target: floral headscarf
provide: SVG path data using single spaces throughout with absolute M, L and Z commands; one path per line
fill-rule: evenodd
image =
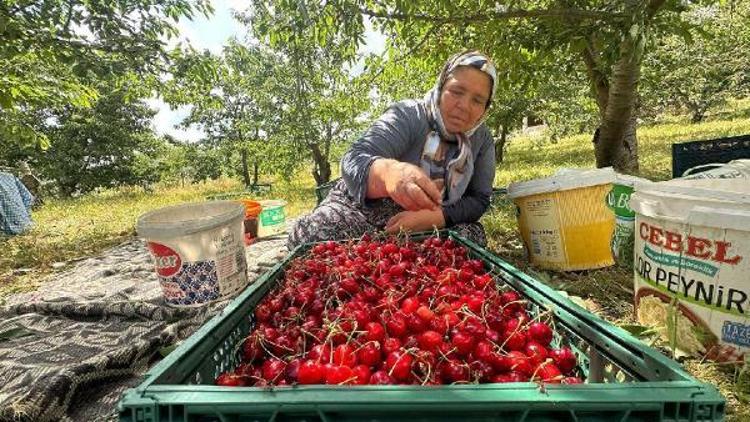
M 443 189 L 444 205 L 449 205 L 459 200 L 464 194 L 473 173 L 473 156 L 469 143 L 469 139 L 484 122 L 487 116 L 489 107 L 495 91 L 497 75 L 495 66 L 488 57 L 476 51 L 467 51 L 453 56 L 445 63 L 434 87 L 426 94 L 425 99 L 429 123 L 432 130 L 428 133 L 422 156 L 422 167 L 429 176 L 435 173 L 435 162 L 442 162 L 448 147 L 447 143 L 458 143 L 459 154 L 456 158 L 450 161 L 444 169 L 444 180 L 438 179 L 438 185 Z M 475 126 L 465 132 L 455 133 L 447 133 L 439 107 L 439 103 L 442 90 L 449 76 L 461 66 L 468 66 L 480 70 L 489 76 L 491 81 L 491 91 L 483 114 Z

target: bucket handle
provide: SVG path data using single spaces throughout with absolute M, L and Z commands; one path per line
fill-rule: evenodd
M 692 167 L 684 171 L 681 177 L 685 177 L 691 175 L 695 172 L 699 170 L 703 170 L 717 168 L 721 167 L 725 165 L 725 163 L 708 163 L 710 164 L 705 164 Z

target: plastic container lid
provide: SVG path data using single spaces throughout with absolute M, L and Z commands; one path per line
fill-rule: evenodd
M 569 190 L 613 183 L 617 175 L 611 167 L 587 170 L 583 169 L 561 169 L 553 176 L 545 178 L 522 182 L 511 183 L 508 187 L 508 197 L 512 199 L 520 197 L 524 197 L 537 194 Z
M 616 173 L 615 177 L 614 184 L 623 185 L 627 186 L 634 187 L 639 184 L 646 184 L 653 183 L 649 180 L 644 178 L 625 174 Z
M 745 179 L 696 179 L 643 184 L 638 184 L 630 201 L 630 206 L 635 212 L 649 217 L 701 226 L 750 231 L 750 186 Z
M 283 207 L 287 205 L 286 201 L 274 199 L 275 200 L 263 200 L 259 201 L 259 202 L 263 209 L 268 209 L 280 207 Z
M 141 237 L 150 238 L 171 238 L 199 232 L 221 226 L 236 218 L 243 218 L 245 213 L 244 205 L 235 201 L 210 201 L 184 204 L 166 207 L 146 213 L 139 218 L 136 225 L 137 232 Z

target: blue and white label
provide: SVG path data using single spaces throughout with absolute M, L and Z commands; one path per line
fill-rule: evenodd
M 725 321 L 722 327 L 722 341 L 745 347 L 750 347 L 750 325 L 747 325 L 735 322 Z

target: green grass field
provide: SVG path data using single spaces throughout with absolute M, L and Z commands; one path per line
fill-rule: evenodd
M 34 212 L 35 228 L 19 237 L 0 237 L 0 299 L 14 292 L 33 290 L 42 279 L 55 271 L 54 264 L 98 254 L 112 246 L 135 236 L 135 222 L 140 214 L 168 205 L 203 200 L 208 196 L 242 190 L 239 180 L 223 179 L 180 187 L 158 186 L 154 192 L 148 193 L 139 188 L 108 190 L 74 199 L 49 201 Z M 570 273 L 542 271 L 528 264 L 517 231 L 513 205 L 500 198 L 482 220 L 487 230 L 490 250 L 546 283 L 593 303 L 596 312 L 615 323 L 632 323 L 632 274 L 623 269 L 616 268 Z M 714 138 L 750 133 L 750 100 L 732 102 L 728 107 L 699 124 L 691 124 L 681 117 L 668 117 L 655 124 L 640 126 L 638 133 L 641 176 L 655 181 L 671 178 L 671 143 Z M 594 156 L 590 133 L 563 138 L 554 144 L 539 137 L 513 137 L 509 142 L 504 162 L 498 165 L 495 186 L 501 187 L 513 182 L 549 176 L 562 167 L 594 168 Z M 695 360 L 681 362 L 697 378 L 716 385 L 728 399 L 729 421 L 750 420 L 750 408 L 747 404 L 750 391 L 750 368 L 729 368 Z M 253 197 L 257 199 L 283 199 L 288 202 L 287 215 L 293 217 L 309 211 L 315 206 L 315 184 L 308 172 L 288 181 L 274 180 L 272 192 Z

